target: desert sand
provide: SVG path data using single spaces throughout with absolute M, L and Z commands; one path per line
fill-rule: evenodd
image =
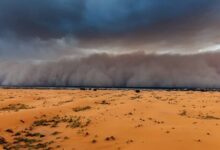
M 180 91 L 152 90 L 143 90 L 139 91 L 131 90 L 57 90 L 23 89 L 0 89 L 0 149 L 53 149 L 76 150 L 159 150 L 220 150 L 220 92 Z

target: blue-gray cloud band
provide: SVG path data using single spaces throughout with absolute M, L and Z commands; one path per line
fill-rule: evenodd
M 5 34 L 5 32 L 22 37 L 29 37 L 52 38 L 67 36 L 84 37 L 103 35 L 107 36 L 118 35 L 134 32 L 141 29 L 142 30 L 152 29 L 158 31 L 164 23 L 171 22 L 182 24 L 186 20 L 191 17 L 210 13 L 210 10 L 219 5 L 218 0 L 18 0 L 1 0 L 0 3 L 0 33 Z

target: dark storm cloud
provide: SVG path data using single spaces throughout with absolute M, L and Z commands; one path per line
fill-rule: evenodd
M 12 32 L 10 33 L 15 34 L 20 37 L 24 36 L 37 37 L 43 37 L 41 38 L 50 37 L 55 37 L 59 35 L 65 34 L 71 30 L 76 30 L 79 26 L 83 11 L 83 0 L 78 1 L 64 0 L 22 0 L 18 1 L 10 0 L 2 0 L 0 3 L 1 14 L 0 15 L 1 25 L 1 29 L 7 32 Z
M 218 0 L 142 0 L 39 0 L 0 0 L 0 7 L 1 12 L 0 17 L 0 33 L 8 32 L 11 34 L 15 34 L 20 37 L 25 37 L 54 38 L 69 35 L 81 37 L 88 36 L 93 36 L 103 35 L 107 36 L 130 33 L 141 29 L 143 30 L 152 29 L 152 27 L 159 26 L 154 30 L 160 30 L 160 25 L 167 22 L 182 22 L 182 20 L 209 12 L 211 7 L 215 6 Z
M 103 49 L 110 52 L 133 51 L 141 50 L 148 51 L 166 51 L 170 49 L 177 51 L 192 51 L 218 43 L 220 35 L 219 30 L 220 22 L 219 14 L 220 2 L 217 0 L 0 0 L 0 58 L 15 59 L 22 59 L 26 58 L 31 59 L 43 59 L 61 57 L 67 55 L 71 55 L 90 53 L 91 49 L 95 49 L 103 53 Z

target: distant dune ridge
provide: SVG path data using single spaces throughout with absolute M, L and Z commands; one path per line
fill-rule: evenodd
M 45 61 L 40 63 L 28 62 L 4 62 L 0 63 L 0 85 L 15 86 L 94 86 L 117 87 L 198 87 L 213 88 L 220 87 L 220 65 L 219 63 L 220 53 L 216 52 L 208 53 L 200 53 L 187 55 L 173 54 L 147 54 L 138 52 L 136 53 L 116 55 L 108 54 L 94 54 L 90 56 L 76 59 L 63 59 L 51 61 Z

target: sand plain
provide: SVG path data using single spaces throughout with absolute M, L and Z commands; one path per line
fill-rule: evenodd
M 220 150 L 220 92 L 209 91 L 205 92 L 197 91 L 177 91 L 155 90 L 143 90 L 139 91 L 131 90 L 57 90 L 23 89 L 0 89 L 0 149 L 53 149 L 76 150 L 173 150 Z

